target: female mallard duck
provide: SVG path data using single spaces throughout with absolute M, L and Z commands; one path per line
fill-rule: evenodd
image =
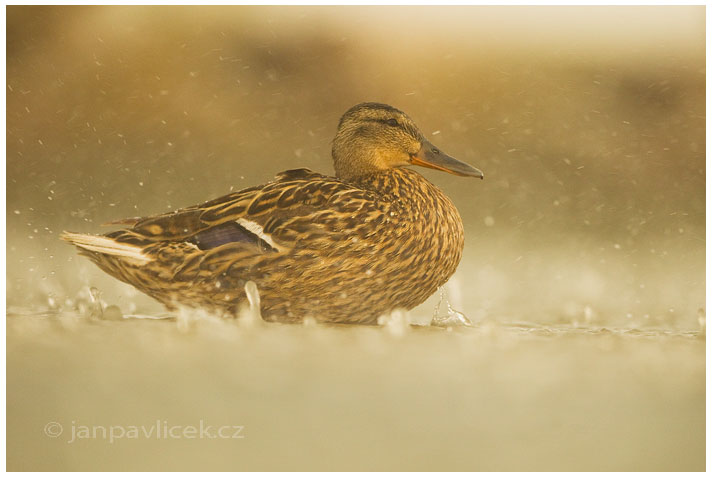
M 328 322 L 371 324 L 382 314 L 397 308 L 410 309 L 422 303 L 452 276 L 460 260 L 464 242 L 462 221 L 452 201 L 422 176 L 404 166 L 419 165 L 459 175 L 483 178 L 482 172 L 439 151 L 427 140 L 406 113 L 385 104 L 365 103 L 352 107 L 341 118 L 332 149 L 336 177 L 325 176 L 303 168 L 281 172 L 273 182 L 239 191 L 205 203 L 162 215 L 118 221 L 128 227 L 102 236 L 64 232 L 61 238 L 75 245 L 103 270 L 172 308 L 180 304 L 234 315 L 246 300 L 245 283 L 253 280 L 260 294 L 262 316 L 268 321 L 295 322 L 309 316 Z

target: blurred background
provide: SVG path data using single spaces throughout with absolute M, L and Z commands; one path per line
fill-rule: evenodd
M 127 375 L 147 364 L 130 358 L 108 386 L 99 364 L 116 364 L 109 356 L 137 346 L 135 332 L 116 325 L 64 336 L 53 320 L 67 318 L 90 286 L 124 314 L 160 314 L 161 306 L 101 272 L 57 237 L 62 230 L 100 233 L 104 222 L 184 207 L 271 179 L 277 171 L 301 166 L 332 174 L 330 146 L 340 115 L 361 101 L 387 102 L 407 112 L 438 148 L 485 171 L 485 181 L 474 181 L 432 171 L 420 171 L 455 201 L 465 223 L 466 245 L 463 260 L 448 289 L 454 305 L 480 324 L 577 327 L 654 331 L 658 337 L 698 330 L 705 305 L 705 7 L 31 7 L 7 7 L 7 266 L 8 342 L 8 461 L 10 469 L 94 469 L 103 463 L 66 447 L 54 450 L 45 461 L 34 459 L 44 414 L 50 400 L 65 419 L 78 409 L 90 409 L 112 393 L 125 393 Z M 584 433 L 591 443 L 627 446 L 645 436 L 637 456 L 612 455 L 607 466 L 581 451 L 569 428 L 550 437 L 576 468 L 704 468 L 704 423 L 689 425 L 704 417 L 704 345 L 637 343 L 632 353 L 619 349 L 631 341 L 569 342 L 550 354 L 537 348 L 538 340 L 528 336 L 521 345 L 539 359 L 541 376 L 568 377 L 569 392 L 592 387 L 571 363 L 561 369 L 566 352 L 583 354 L 584 369 L 611 390 L 646 377 L 624 402 L 639 411 L 641 398 L 666 424 L 638 417 L 626 425 L 632 436 L 597 427 Z M 532 371 L 507 360 L 509 348 L 477 341 L 491 355 L 443 342 L 439 353 L 452 354 L 446 368 L 474 361 L 486 369 L 493 355 L 502 359 L 509 383 L 487 382 L 502 394 L 488 397 L 494 408 L 502 396 L 514 396 Z M 482 469 L 557 468 L 559 454 L 548 448 L 514 460 L 503 451 L 477 456 Z M 550 422 L 515 421 L 510 415 L 506 424 L 488 422 L 504 449 L 549 428 Z M 404 394 L 417 393 L 422 368 L 407 374 L 382 397 L 385 409 L 400 410 Z M 354 331 L 352 338 L 327 336 L 340 343 L 348 364 L 358 360 L 371 332 Z M 528 404 L 534 418 L 542 410 L 573 404 L 554 387 Z M 604 373 L 619 360 L 595 361 L 613 349 L 620 361 L 644 367 L 613 379 Z M 305 468 L 333 469 L 352 462 L 331 450 L 334 462 L 291 456 Z M 269 343 L 276 348 L 297 348 L 304 340 L 331 357 L 332 349 L 286 334 Z M 382 387 L 393 378 L 373 378 L 365 367 L 352 372 L 354 383 Z M 457 377 L 446 390 L 464 397 L 482 384 Z M 660 367 L 680 376 L 650 394 Z M 675 385 L 675 410 L 687 410 L 679 421 L 665 414 Z M 473 468 L 442 453 L 435 462 L 459 469 Z M 402 462 L 386 455 L 370 463 L 388 469 Z M 105 394 L 87 398 L 79 392 L 103 382 Z M 597 423 L 610 413 L 568 411 Z M 417 341 L 399 351 L 416 356 L 429 344 Z M 436 297 L 411 313 L 430 317 Z M 649 441 L 663 431 L 680 447 Z M 46 377 L 58 377 L 81 388 L 70 392 Z M 164 466 L 210 467 L 185 458 Z M 89 353 L 100 353 L 89 372 L 80 365 Z M 145 402 L 164 407 L 160 387 Z M 508 440 L 497 433 L 519 426 L 518 439 Z M 463 417 L 428 415 L 434 425 Z M 136 462 L 145 469 L 160 466 L 146 456 Z M 177 415 L 199 398 L 192 398 L 172 408 Z M 152 328 L 145 333 L 162 344 L 166 336 Z M 222 383 L 213 392 L 234 396 L 240 389 L 223 390 Z M 344 382 L 338 390 L 359 405 Z M 253 453 L 244 468 L 261 467 Z M 234 463 L 217 460 L 214 468 L 229 469 Z M 101 407 L 95 416 L 119 416 Z M 173 377 L 159 366 L 156 376 Z M 174 359 L 182 354 L 171 341 Z M 187 392 L 175 385 L 174 397 Z M 37 419 L 37 429 L 22 428 Z

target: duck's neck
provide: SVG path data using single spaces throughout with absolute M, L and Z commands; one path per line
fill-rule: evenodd
M 381 172 L 385 169 L 379 166 L 380 162 L 379 159 L 375 153 L 369 154 L 362 150 L 359 154 L 358 158 L 352 158 L 348 156 L 353 152 L 340 153 L 334 155 L 334 168 L 336 177 L 342 180 L 351 182 L 357 180 L 358 178 Z
M 363 188 L 377 193 L 383 197 L 387 197 L 402 203 L 411 203 L 420 207 L 437 209 L 442 207 L 455 209 L 452 203 L 442 191 L 417 172 L 408 168 L 389 168 L 356 177 L 349 181 Z

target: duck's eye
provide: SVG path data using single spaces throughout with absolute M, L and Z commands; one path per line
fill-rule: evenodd
M 386 122 L 389 126 L 396 127 L 398 126 L 398 123 L 396 119 L 390 118 L 392 119 L 388 119 Z

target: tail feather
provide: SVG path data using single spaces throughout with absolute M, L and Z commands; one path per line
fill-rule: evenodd
M 60 238 L 84 250 L 111 256 L 116 256 L 138 262 L 140 264 L 144 264 L 150 261 L 150 257 L 143 253 L 142 247 L 134 245 L 118 242 L 110 237 L 87 234 L 81 234 L 64 231 L 60 236 Z

